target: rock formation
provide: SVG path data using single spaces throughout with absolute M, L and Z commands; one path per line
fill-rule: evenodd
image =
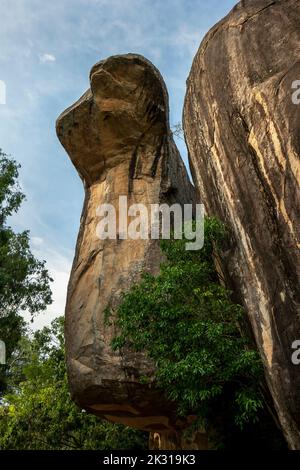
M 284 433 L 291 449 L 300 449 L 300 368 L 291 362 L 293 341 L 300 339 L 300 228 L 299 224 L 300 196 L 300 106 L 292 103 L 293 82 L 300 79 L 300 2 L 296 0 L 243 0 L 206 35 L 195 57 L 188 80 L 184 111 L 184 126 L 194 180 L 207 212 L 217 216 L 231 228 L 235 246 L 224 257 L 223 262 L 228 284 L 233 288 L 246 307 L 258 345 L 264 361 L 267 380 Z
M 172 406 L 163 399 L 163 394 L 150 385 L 143 385 L 138 378 L 153 373 L 153 366 L 144 355 L 124 350 L 122 355 L 111 350 L 110 343 L 115 331 L 114 326 L 107 326 L 104 321 L 106 307 L 116 306 L 120 294 L 139 278 L 143 270 L 158 272 L 161 258 L 158 240 L 138 240 L 122 239 L 121 233 L 114 239 L 99 240 L 96 233 L 98 223 L 97 208 L 102 204 L 112 204 L 118 213 L 119 194 L 127 196 L 129 206 L 134 203 L 143 203 L 148 209 L 152 203 L 190 203 L 194 201 L 194 189 L 189 180 L 183 163 L 173 140 L 169 125 L 167 91 L 161 75 L 151 63 L 141 56 L 129 54 L 109 58 L 96 64 L 90 72 L 91 87 L 76 103 L 62 113 L 57 122 L 57 134 L 84 183 L 85 199 L 76 251 L 69 284 L 66 311 L 66 347 L 69 381 L 73 397 L 80 406 L 93 413 L 115 422 L 155 432 L 171 433 L 181 425 L 174 414 Z

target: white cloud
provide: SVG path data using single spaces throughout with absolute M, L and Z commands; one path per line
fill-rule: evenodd
M 43 238 L 34 236 L 32 237 L 31 238 L 31 242 L 33 246 L 33 247 L 37 247 L 41 246 L 44 242 Z
M 53 319 L 64 314 L 66 300 L 67 288 L 71 267 L 71 260 L 57 251 L 47 248 L 43 239 L 39 237 L 31 237 L 32 247 L 32 251 L 37 258 L 46 260 L 46 265 L 50 275 L 54 281 L 51 284 L 53 303 L 49 306 L 45 312 L 41 313 L 35 318 L 33 323 L 30 326 L 33 331 L 49 325 Z M 26 321 L 30 321 L 31 317 L 29 313 L 25 313 L 24 317 Z
M 39 58 L 41 63 L 54 62 L 56 61 L 56 57 L 52 54 L 46 53 L 39 55 Z

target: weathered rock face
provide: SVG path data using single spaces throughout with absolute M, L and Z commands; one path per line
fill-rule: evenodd
M 104 203 L 113 204 L 118 215 L 119 195 L 127 196 L 128 207 L 134 203 L 143 203 L 148 208 L 155 203 L 191 203 L 194 199 L 194 189 L 190 182 L 169 128 L 167 91 L 161 76 L 152 64 L 141 56 L 131 54 L 112 57 L 98 63 L 92 68 L 90 76 L 91 88 L 57 119 L 57 134 L 83 181 L 86 193 L 75 257 L 69 284 L 66 311 L 66 346 L 69 381 L 73 397 L 78 404 L 89 411 L 113 421 L 148 430 L 168 432 L 180 426 L 169 403 L 165 402 L 160 391 L 140 383 L 139 376 L 153 373 L 153 366 L 144 355 L 125 351 L 121 355 L 111 350 L 110 343 L 115 331 L 114 327 L 105 325 L 105 309 L 118 303 L 120 293 L 138 280 L 142 271 L 158 272 L 160 263 L 159 241 L 122 239 L 118 236 L 116 240 L 100 240 L 95 233 L 98 222 L 97 207 Z
M 291 363 L 292 343 L 300 337 L 300 239 L 299 213 L 300 207 L 300 107 L 292 103 L 292 82 L 300 79 L 300 2 L 296 0 L 246 0 L 239 3 L 228 16 L 216 25 L 205 37 L 194 60 L 188 81 L 184 112 L 184 126 L 193 174 L 201 199 L 208 213 L 218 215 L 232 230 L 236 244 L 224 260 L 224 266 L 227 271 L 227 280 L 245 304 L 265 365 L 268 382 L 283 430 L 291 448 L 300 449 L 300 368 Z

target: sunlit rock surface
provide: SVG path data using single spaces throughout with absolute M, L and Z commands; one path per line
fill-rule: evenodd
M 234 248 L 223 259 L 227 282 L 246 307 L 258 345 L 263 357 L 268 382 L 282 427 L 291 448 L 300 449 L 300 368 L 291 362 L 292 343 L 300 337 L 300 246 L 299 191 L 300 169 L 300 106 L 292 103 L 293 83 L 300 78 L 300 2 L 296 0 L 246 0 L 239 3 L 230 14 L 209 31 L 196 54 L 188 80 L 184 111 L 184 126 L 193 174 L 200 197 L 208 213 L 216 215 L 228 225 L 233 234 Z
M 121 355 L 111 350 L 110 343 L 115 333 L 114 326 L 105 326 L 105 307 L 118 305 L 120 293 L 139 279 L 142 271 L 158 272 L 161 259 L 158 240 L 122 240 L 119 233 L 116 240 L 100 240 L 95 233 L 99 219 L 97 209 L 100 204 L 109 203 L 115 207 L 118 215 L 119 195 L 127 195 L 129 206 L 134 203 L 143 203 L 148 209 L 152 203 L 191 203 L 195 199 L 194 189 L 189 180 L 183 163 L 173 140 L 169 125 L 167 91 L 160 73 L 149 61 L 138 55 L 129 54 L 109 58 L 96 64 L 90 72 L 90 89 L 57 119 L 57 134 L 82 179 L 85 189 L 85 198 L 75 256 L 69 284 L 66 311 L 66 347 L 69 381 L 73 398 L 80 406 L 93 413 L 115 422 L 147 430 L 168 432 L 181 427 L 182 423 L 176 420 L 173 408 L 164 398 L 162 393 L 150 385 L 141 385 L 140 376 L 153 374 L 153 366 L 143 354 L 137 354 L 124 350 Z

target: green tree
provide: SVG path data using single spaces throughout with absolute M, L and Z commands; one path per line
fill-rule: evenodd
M 249 423 L 256 423 L 263 412 L 264 400 L 260 385 L 263 380 L 263 370 L 260 357 L 253 343 L 242 333 L 246 324 L 243 308 L 231 300 L 231 292 L 221 285 L 214 261 L 215 255 L 227 239 L 226 228 L 214 218 L 205 218 L 205 244 L 201 251 L 185 251 L 186 239 L 162 241 L 162 248 L 167 260 L 162 264 L 160 274 L 156 277 L 148 273 L 144 274 L 141 283 L 132 287 L 130 291 L 123 294 L 122 302 L 114 313 L 119 334 L 114 338 L 112 345 L 114 349 L 131 348 L 137 351 L 146 351 L 156 366 L 155 384 L 166 392 L 167 398 L 177 403 L 179 415 L 198 414 L 200 424 L 207 427 L 214 423 L 214 427 L 223 438 L 228 431 L 228 427 L 242 429 Z M 112 313 L 108 309 L 107 314 L 108 323 Z M 142 377 L 143 382 L 151 379 L 149 377 Z
M 18 211 L 25 196 L 21 191 L 18 183 L 19 165 L 11 158 L 6 155 L 0 149 L 0 339 L 6 343 L 7 360 L 8 366 L 0 366 L 0 396 L 5 388 L 7 371 L 11 356 L 25 328 L 25 324 L 22 315 L 23 310 L 29 311 L 32 315 L 45 309 L 51 302 L 50 278 L 45 267 L 45 262 L 37 260 L 31 252 L 30 247 L 29 232 L 15 233 L 8 223 L 8 218 Z
M 146 435 L 139 431 L 120 425 L 113 424 L 88 414 L 76 406 L 70 398 L 67 381 L 64 356 L 63 318 L 58 318 L 52 322 L 51 327 L 46 327 L 36 332 L 33 338 L 24 335 L 14 355 L 14 364 L 11 369 L 10 385 L 11 393 L 6 395 L 0 408 L 0 449 L 12 449 L 16 450 L 27 449 L 61 450 L 78 449 L 102 450 L 117 449 L 139 449 L 146 448 L 147 442 Z

